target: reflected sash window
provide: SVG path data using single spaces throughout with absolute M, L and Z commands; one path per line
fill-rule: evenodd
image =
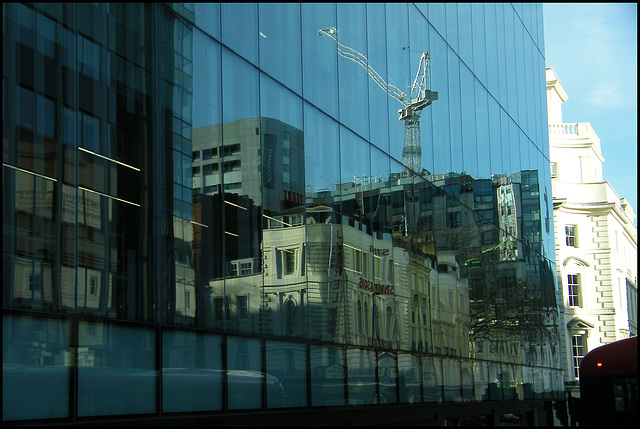
M 569 307 L 580 307 L 580 278 L 579 274 L 567 274 L 568 294 Z
M 574 372 L 574 376 L 577 380 L 579 377 L 579 371 L 580 365 L 586 353 L 585 339 L 583 335 L 574 335 L 572 338 L 573 367 Z
M 577 238 L 576 240 L 577 227 L 574 225 L 566 225 L 565 228 L 566 241 L 566 245 L 572 247 L 577 247 Z

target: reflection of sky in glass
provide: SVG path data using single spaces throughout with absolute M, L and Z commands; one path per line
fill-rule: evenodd
M 208 125 L 216 124 L 221 122 L 220 100 L 221 96 L 220 63 L 220 45 L 209 37 L 197 29 L 194 29 L 193 34 L 194 52 L 198 53 L 193 58 L 194 67 L 193 84 L 193 128 L 197 128 Z

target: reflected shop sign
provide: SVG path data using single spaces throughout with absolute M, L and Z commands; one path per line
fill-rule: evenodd
M 395 288 L 393 284 L 387 284 L 377 283 L 360 276 L 358 284 L 359 288 L 369 291 L 373 292 L 380 295 L 395 295 Z M 386 248 L 374 248 L 374 246 L 370 246 L 369 249 L 372 255 L 382 257 L 389 256 L 390 250 Z
M 275 155 L 276 145 L 276 136 L 269 134 L 265 134 L 264 139 L 264 157 L 263 186 L 270 189 L 274 188 Z
M 367 342 L 367 346 L 380 348 L 397 350 L 401 348 L 401 342 L 397 340 L 388 340 L 377 338 L 370 337 L 366 337 Z
M 369 291 L 371 291 L 377 294 L 386 295 L 395 295 L 394 289 L 394 285 L 390 284 L 386 284 L 376 283 L 372 281 L 366 279 L 360 276 L 359 283 L 359 288 Z

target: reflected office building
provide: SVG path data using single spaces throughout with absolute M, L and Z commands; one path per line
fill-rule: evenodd
M 141 423 L 266 424 L 549 424 L 562 420 L 564 389 L 561 370 L 548 145 L 542 6 L 525 4 L 363 4 L 45 3 L 3 5 L 3 423 L 12 425 Z

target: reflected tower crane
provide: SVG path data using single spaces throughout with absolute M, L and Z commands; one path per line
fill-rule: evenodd
M 422 110 L 438 98 L 438 93 L 430 89 L 430 60 L 428 52 L 422 52 L 418 69 L 408 95 L 396 87 L 388 83 L 369 65 L 366 57 L 359 52 L 338 42 L 337 29 L 333 27 L 320 29 L 318 34 L 327 36 L 336 42 L 339 55 L 355 62 L 365 69 L 374 82 L 389 95 L 401 103 L 404 107 L 398 111 L 399 119 L 404 121 L 404 130 L 402 162 L 408 169 L 419 172 L 421 167 L 421 156 L 422 152 L 420 134 L 420 117 Z

